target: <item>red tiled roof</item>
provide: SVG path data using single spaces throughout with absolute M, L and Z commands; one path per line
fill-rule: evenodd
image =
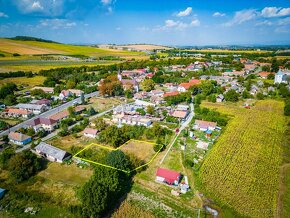
M 168 92 L 163 95 L 163 97 L 175 96 L 179 94 L 179 92 L 177 91 L 173 91 L 175 92 Z
M 200 120 L 196 120 L 195 123 L 196 124 L 198 125 L 206 128 L 210 126 L 211 127 L 216 127 L 217 125 L 217 123 L 215 122 L 206 121 Z
M 98 133 L 98 130 L 90 128 L 85 128 L 84 133 L 95 135 Z
M 176 180 L 179 180 L 180 174 L 179 172 L 174 171 L 162 168 L 158 168 L 156 173 L 156 177 L 157 176 L 164 178 L 166 182 L 172 183 Z
M 186 117 L 188 113 L 188 111 L 174 111 L 172 115 L 173 117 L 180 118 L 184 119 Z
M 8 138 L 13 140 L 22 142 L 23 141 L 29 138 L 32 138 L 29 136 L 21 133 L 15 132 L 10 132 L 8 136 Z
M 271 72 L 261 72 L 257 74 L 261 77 L 266 77 L 271 74 L 275 74 Z
M 13 108 L 9 109 L 7 113 L 12 114 L 16 114 L 27 115 L 32 114 L 32 112 L 22 109 L 16 109 Z

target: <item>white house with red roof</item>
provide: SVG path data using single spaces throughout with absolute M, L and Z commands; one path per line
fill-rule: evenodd
M 178 86 L 177 91 L 182 92 L 187 92 L 185 91 L 189 90 L 190 87 L 195 86 L 200 84 L 200 80 L 196 79 L 194 79 L 190 80 L 190 81 L 186 83 L 182 83 Z
M 91 138 L 96 138 L 98 131 L 98 130 L 90 128 L 85 128 L 84 133 L 83 131 L 84 136 Z
M 181 178 L 181 174 L 178 172 L 170 170 L 163 168 L 158 168 L 156 174 L 156 181 L 164 183 L 169 185 L 173 185 L 178 186 L 178 185 L 180 182 Z

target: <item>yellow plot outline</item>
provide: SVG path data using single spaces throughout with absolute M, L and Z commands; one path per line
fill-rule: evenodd
M 132 141 L 133 141 L 150 144 L 155 145 L 156 143 L 132 139 L 129 140 L 122 145 L 117 148 L 112 148 L 95 143 L 92 143 L 88 145 L 83 149 L 76 153 L 73 157 L 81 160 L 87 162 L 91 163 L 105 167 L 113 169 L 124 172 L 129 174 L 130 173 L 146 166 L 150 164 L 156 157 L 160 152 L 163 149 L 164 145 L 160 148 L 158 152 L 156 152 L 152 158 L 151 157 L 150 161 L 134 169 L 129 171 L 116 168 L 109 165 L 104 164 L 94 161 L 83 158 L 81 158 L 77 156 L 85 150 L 91 147 L 92 146 L 98 146 L 98 147 L 112 151 L 116 151 L 121 149 L 124 146 Z

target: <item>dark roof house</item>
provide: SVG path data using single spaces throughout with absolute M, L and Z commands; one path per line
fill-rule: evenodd
M 70 158 L 71 156 L 71 154 L 70 154 L 65 151 L 48 144 L 44 142 L 40 142 L 40 144 L 39 144 L 35 147 L 35 151 L 40 155 L 51 161 L 56 162 L 62 163 L 65 160 Z

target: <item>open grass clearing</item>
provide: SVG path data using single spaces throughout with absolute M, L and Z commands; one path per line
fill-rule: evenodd
M 49 163 L 47 169 L 44 170 L 39 173 L 38 176 L 45 178 L 45 179 L 56 183 L 60 182 L 67 185 L 75 185 L 79 186 L 84 184 L 90 177 L 93 173 L 92 170 L 86 169 L 82 169 L 78 167 L 74 164 L 69 165 L 56 163 Z
M 155 154 L 156 153 L 153 149 L 153 146 L 154 144 L 146 142 L 131 140 L 129 142 L 124 145 L 120 147 L 120 150 L 124 152 L 126 154 L 131 154 L 146 162 L 149 162 Z
M 89 102 L 86 106 L 87 108 L 92 107 L 96 110 L 96 111 L 101 112 L 111 109 L 116 106 L 124 103 L 124 102 L 117 98 L 106 98 L 92 97 L 94 98 L 90 98 Z
M 18 85 L 22 85 L 26 87 L 32 87 L 42 85 L 46 77 L 40 76 L 35 76 L 30 78 L 24 77 L 19 77 L 7 78 L 0 80 L 0 86 L 1 84 L 10 83 L 14 83 Z

